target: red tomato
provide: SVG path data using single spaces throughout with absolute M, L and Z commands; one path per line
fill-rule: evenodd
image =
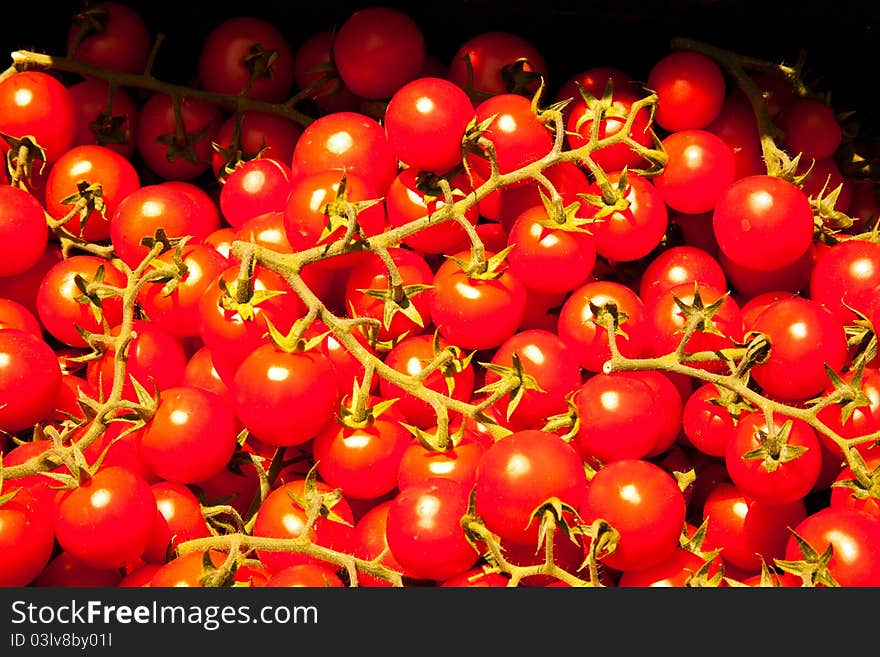
M 403 454 L 412 442 L 411 434 L 397 421 L 381 416 L 365 427 L 349 427 L 337 422 L 330 422 L 316 436 L 313 445 L 313 452 L 319 475 L 329 486 L 340 489 L 347 499 L 375 499 L 392 492 L 397 486 L 397 476 Z
M 652 304 L 668 290 L 679 285 L 696 283 L 722 290 L 728 289 L 725 273 L 720 264 L 711 254 L 704 250 L 693 246 L 683 245 L 667 248 L 649 262 L 640 279 L 639 296 L 647 304 Z
M 384 360 L 385 364 L 406 375 L 417 377 L 435 357 L 434 337 L 422 334 L 405 337 L 386 354 Z M 457 372 L 456 362 L 450 362 L 448 366 L 439 368 L 422 379 L 421 383 L 427 388 L 461 401 L 468 401 L 471 397 L 474 387 L 475 377 L 474 367 L 469 363 Z M 424 428 L 429 427 L 437 421 L 436 413 L 429 403 L 404 390 L 383 377 L 379 380 L 379 389 L 383 397 L 387 399 L 397 398 L 394 408 L 403 415 L 408 423 Z M 438 336 L 439 351 L 451 346 L 448 341 Z M 463 354 L 456 359 L 459 367 L 463 362 Z
M 236 441 L 239 425 L 231 409 L 223 403 L 223 399 L 215 394 L 202 389 L 186 386 L 177 386 L 160 391 L 158 406 L 155 412 L 141 432 L 139 443 L 140 454 L 144 461 L 155 474 L 164 480 L 184 484 L 194 484 L 217 475 L 228 463 L 236 448 Z
M 747 571 L 760 571 L 762 561 L 771 566 L 775 560 L 784 558 L 786 542 L 790 536 L 790 528 L 795 526 L 806 517 L 806 506 L 802 498 L 780 504 L 756 501 L 733 485 L 721 481 L 711 490 L 703 507 L 703 519 L 708 521 L 705 540 L 714 547 L 722 549 L 720 556 L 725 563 Z
M 92 210 L 86 214 L 85 226 L 79 213 L 63 225 L 70 232 L 92 242 L 105 240 L 111 236 L 110 221 L 121 201 L 140 188 L 140 177 L 134 166 L 122 155 L 108 147 L 96 145 L 83 145 L 74 147 L 64 153 L 51 168 L 47 179 L 45 197 L 47 212 L 57 220 L 68 215 L 79 198 L 88 198 L 89 192 L 80 189 L 98 185 L 103 206 L 103 212 Z
M 264 500 L 257 513 L 253 529 L 254 536 L 289 539 L 301 537 L 306 527 L 307 513 L 302 504 L 309 504 L 305 499 L 305 479 L 295 479 L 274 489 Z M 337 551 L 349 552 L 351 548 L 354 520 L 349 504 L 344 496 L 338 499 L 326 515 L 319 515 L 307 534 L 312 542 Z M 327 565 L 324 561 L 295 552 L 257 550 L 257 556 L 270 572 L 274 573 L 292 565 L 305 563 Z M 326 495 L 331 492 L 331 488 L 318 480 L 315 485 L 317 494 Z
M 154 483 L 151 487 L 156 502 L 157 513 L 153 536 L 143 555 L 146 561 L 164 565 L 167 560 L 167 554 L 172 553 L 180 543 L 193 539 L 207 537 L 211 535 L 207 522 L 202 514 L 200 502 L 192 490 L 185 485 L 166 481 Z
M 0 276 L 12 276 L 22 274 L 37 264 L 46 248 L 49 235 L 43 210 L 40 202 L 27 192 L 19 188 L 3 185 L 0 188 Z
M 161 391 L 178 385 L 183 375 L 187 360 L 186 354 L 180 340 L 145 320 L 134 320 L 132 329 L 137 335 L 128 343 L 124 383 L 122 387 L 122 395 L 124 399 L 137 400 L 137 395 L 132 379 L 136 379 L 150 394 L 155 390 Z M 87 375 L 90 384 L 105 398 L 110 394 L 116 375 L 116 350 L 108 345 L 99 359 L 89 361 Z M 110 329 L 109 334 L 114 337 L 119 335 L 121 325 L 117 325 Z
M 272 158 L 260 157 L 241 163 L 227 178 L 221 189 L 219 197 L 220 209 L 226 221 L 234 227 L 239 227 L 249 219 L 268 212 L 284 211 L 291 185 L 290 180 L 290 170 L 286 164 Z
M 761 271 L 778 269 L 797 261 L 811 246 L 813 235 L 813 214 L 807 196 L 796 186 L 780 178 L 766 175 L 758 175 L 739 179 L 723 191 L 716 201 L 713 213 L 713 228 L 720 250 L 733 262 L 747 268 Z
M 433 278 L 433 288 L 426 293 L 430 304 L 430 316 L 442 336 L 460 348 L 477 350 L 496 348 L 515 333 L 524 317 L 527 297 L 525 288 L 518 278 L 513 275 L 504 263 L 500 268 L 500 276 L 491 280 L 469 277 L 465 270 L 452 259 L 447 259 L 436 271 Z M 455 254 L 459 261 L 466 263 L 470 260 L 470 251 Z M 489 259 L 493 254 L 486 253 Z
M 222 114 L 216 105 L 204 101 L 187 98 L 180 98 L 180 111 L 184 127 L 182 135 L 178 134 L 173 100 L 170 95 L 156 92 L 141 106 L 136 139 L 137 150 L 147 167 L 160 178 L 167 180 L 193 180 L 210 169 L 213 152 L 211 145 L 222 121 Z
M 462 159 L 461 144 L 466 129 L 475 116 L 474 108 L 470 100 L 461 88 L 448 80 L 422 77 L 409 82 L 394 93 L 385 112 L 384 123 L 389 143 L 401 161 L 416 171 L 427 171 L 442 175 L 460 164 Z
M 596 241 L 592 233 L 585 228 L 581 231 L 567 230 L 566 224 L 557 224 L 549 218 L 547 210 L 542 204 L 525 210 L 515 221 L 508 235 L 508 245 L 513 247 L 508 256 L 511 270 L 529 290 L 550 294 L 569 292 L 584 284 L 592 274 L 596 259 Z
M 0 547 L 5 557 L 0 563 L 0 587 L 26 587 L 45 569 L 51 558 L 54 546 L 54 532 L 51 516 L 39 502 L 39 498 L 21 488 L 14 497 L 0 506 Z M 10 482 L 6 481 L 4 486 L 3 495 L 10 492 Z
M 735 421 L 729 410 L 716 402 L 721 398 L 721 390 L 712 383 L 704 383 L 684 402 L 683 413 L 683 431 L 689 442 L 703 454 L 719 457 L 724 455 L 726 445 L 734 431 Z
M 787 504 L 802 498 L 811 491 L 819 476 L 822 462 L 819 440 L 812 428 L 802 420 L 777 416 L 773 418 L 773 431 L 778 439 L 784 425 L 791 419 L 792 424 L 783 446 L 769 439 L 770 428 L 765 414 L 760 411 L 750 413 L 739 418 L 735 429 L 725 448 L 725 466 L 732 481 L 740 491 L 756 500 L 772 504 Z M 786 448 L 802 448 L 803 452 L 797 455 L 791 454 Z M 762 454 L 752 455 L 758 449 L 765 450 Z
M 9 328 L 22 330 L 32 334 L 36 337 L 43 338 L 42 328 L 34 314 L 23 305 L 10 299 L 0 298 L 0 329 L 5 329 Z
M 198 73 L 201 84 L 208 91 L 231 95 L 242 94 L 249 98 L 270 102 L 278 102 L 286 100 L 294 81 L 294 65 L 292 48 L 278 27 L 267 20 L 253 16 L 233 16 L 214 26 L 201 45 L 198 62 Z
M 625 459 L 608 464 L 601 468 L 589 482 L 580 509 L 580 515 L 588 524 L 599 518 L 606 520 L 619 534 L 619 541 L 615 550 L 600 560 L 609 567 L 624 572 L 652 567 L 669 558 L 679 546 L 679 538 L 685 526 L 686 504 L 682 493 L 673 477 L 653 462 L 635 459 Z
M 876 294 L 876 289 L 880 284 L 880 244 L 861 240 L 850 240 L 837 243 L 826 249 L 817 257 L 811 273 L 809 294 L 810 298 L 828 308 L 844 323 L 850 323 L 858 317 L 852 309 L 865 313 L 871 300 Z
M 477 34 L 463 43 L 453 57 L 448 71 L 447 78 L 467 91 L 472 84 L 473 91 L 481 95 L 496 95 L 520 90 L 512 88 L 510 75 L 515 67 L 520 66 L 522 71 L 546 77 L 547 65 L 541 52 L 527 39 L 517 34 L 500 31 L 490 31 Z M 538 85 L 527 85 L 522 91 L 528 93 L 530 88 Z M 473 72 L 473 78 L 471 82 L 467 59 Z
M 408 302 L 400 300 L 400 304 L 414 309 L 421 321 L 417 321 L 400 311 L 394 313 L 389 322 L 385 323 L 386 300 L 367 294 L 368 290 L 384 293 L 390 293 L 390 275 L 386 265 L 376 253 L 368 253 L 347 275 L 344 291 L 344 303 L 353 317 L 372 317 L 384 322 L 377 332 L 377 339 L 381 341 L 396 339 L 406 333 L 411 336 L 424 332 L 430 324 L 432 319 L 431 290 L 413 291 Z M 404 288 L 414 285 L 431 285 L 434 274 L 423 256 L 414 251 L 401 247 L 391 247 L 389 253 L 398 271 Z M 394 303 L 393 299 L 388 299 L 387 303 Z
M 110 223 L 110 237 L 117 256 L 132 268 L 136 268 L 149 251 L 149 247 L 140 242 L 145 238 L 152 238 L 160 227 L 165 230 L 166 237 L 173 238 L 191 236 L 193 244 L 199 242 L 217 228 L 212 216 L 207 216 L 201 212 L 199 206 L 183 191 L 176 187 L 160 183 L 141 187 L 127 195 L 118 205 Z
M 599 127 L 597 138 L 603 140 L 618 134 L 624 129 L 633 104 L 641 97 L 634 92 L 624 89 L 614 91 L 609 108 Z M 591 159 L 607 173 L 622 171 L 626 167 L 633 168 L 646 165 L 646 161 L 628 144 L 622 142 L 595 150 L 590 154 Z M 589 143 L 592 134 L 594 119 L 591 111 L 578 92 L 575 102 L 569 110 L 566 125 L 566 135 L 570 148 L 577 149 Z M 650 109 L 646 108 L 637 113 L 634 118 L 628 134 L 633 141 L 647 148 L 653 147 L 654 141 L 650 126 Z M 601 99 L 604 93 L 603 88 L 596 97 Z
M 872 367 L 864 367 L 861 371 L 861 376 L 858 386 L 855 386 L 855 371 L 851 370 L 841 375 L 843 380 L 865 396 L 866 401 L 861 401 L 857 404 L 831 404 L 819 410 L 817 417 L 830 429 L 843 439 L 847 440 L 869 435 L 880 429 L 880 371 Z M 819 434 L 820 440 L 827 449 L 837 458 L 842 457 L 842 451 L 839 445 L 824 434 Z M 858 443 L 855 448 L 866 457 L 875 451 L 874 441 Z M 823 396 L 833 393 L 834 386 L 830 382 L 823 391 Z
M 875 587 L 880 585 L 880 521 L 861 511 L 826 507 L 814 512 L 795 526 L 793 532 L 802 538 L 820 556 L 831 546 L 832 553 L 826 571 L 840 587 Z M 787 542 L 785 560 L 798 560 L 804 558 L 795 537 L 791 536 Z
M 47 418 L 52 411 L 61 385 L 61 370 L 53 349 L 41 338 L 21 329 L 5 328 L 0 330 L 0 431 L 15 432 L 28 428 Z
M 666 137 L 662 143 L 668 159 L 661 173 L 653 179 L 654 183 L 665 203 L 674 210 L 689 214 L 699 214 L 712 211 L 719 197 L 736 180 L 735 159 L 734 152 L 721 138 L 706 130 L 680 130 Z
M 345 587 L 344 583 L 332 569 L 314 564 L 296 564 L 280 570 L 273 574 L 264 585 L 270 587 L 295 587 L 322 588 Z
M 431 478 L 443 478 L 452 479 L 460 483 L 465 490 L 471 490 L 475 480 L 477 467 L 481 457 L 487 447 L 474 432 L 466 429 L 463 436 L 458 444 L 443 452 L 430 450 L 418 442 L 412 442 L 403 453 L 398 472 L 398 488 L 401 490 Z
M 525 388 L 518 404 L 507 419 L 512 429 L 539 429 L 543 427 L 548 417 L 567 412 L 566 397 L 579 388 L 581 384 L 580 369 L 570 347 L 553 332 L 540 329 L 520 330 L 502 343 L 491 358 L 491 364 L 512 369 L 514 353 L 521 364 L 524 375 L 532 377 L 540 390 Z M 500 380 L 500 375 L 490 370 L 485 373 L 485 386 Z M 498 413 L 504 415 L 510 398 L 506 396 L 496 403 Z
M 228 268 L 228 261 L 213 248 L 204 244 L 188 244 L 181 250 L 180 259 L 185 270 L 178 280 L 165 280 L 164 278 L 144 286 L 138 296 L 138 301 L 152 324 L 171 334 L 180 337 L 199 336 L 201 317 L 199 313 L 199 303 L 202 295 L 221 273 Z M 176 249 L 159 255 L 153 263 L 157 267 L 162 266 L 172 268 L 178 267 Z
M 623 193 L 623 199 L 628 205 L 627 209 L 613 212 L 609 215 L 596 219 L 588 226 L 595 238 L 597 254 L 616 263 L 636 260 L 646 256 L 659 245 L 665 234 L 668 227 L 668 213 L 667 208 L 659 191 L 649 180 L 636 174 L 627 174 L 627 187 Z M 599 208 L 588 204 L 584 209 L 584 216 L 595 216 Z M 587 193 L 601 196 L 601 189 L 595 183 L 588 188 Z M 615 185 L 620 181 L 620 172 L 608 175 L 609 182 Z
M 405 84 L 417 77 L 423 65 L 426 53 L 424 36 L 420 27 L 413 18 L 403 11 L 391 7 L 373 6 L 354 11 L 341 25 L 335 35 L 332 45 L 335 64 L 344 83 L 355 94 L 366 99 L 381 99 L 390 97 Z
M 510 541 L 535 544 L 541 519 L 532 519 L 532 515 L 539 505 L 554 497 L 575 508 L 580 506 L 586 486 L 586 479 L 581 458 L 572 446 L 553 434 L 535 430 L 524 430 L 512 434 L 491 445 L 478 463 L 474 489 L 476 511 L 489 530 Z
M 404 489 L 391 502 L 388 513 L 386 528 L 387 543 L 391 553 L 397 561 L 419 579 L 441 581 L 459 575 L 474 566 L 480 555 L 467 539 L 460 520 L 468 512 L 468 491 L 454 480 L 432 478 Z
M 100 1 L 90 4 L 80 12 L 74 15 L 67 36 L 67 47 L 71 57 L 76 60 L 95 67 L 133 74 L 144 73 L 152 43 L 150 32 L 144 19 L 136 10 L 120 2 L 108 1 Z
M 89 78 L 73 84 L 68 88 L 76 109 L 77 127 L 73 145 L 101 145 L 115 151 L 130 160 L 134 154 L 139 108 L 128 91 L 119 87 L 115 88 L 109 113 L 107 110 L 109 87 L 107 82 L 94 78 Z
M 281 350 L 273 344 L 265 344 L 257 348 L 243 359 L 236 372 L 230 387 L 234 397 L 236 413 L 244 426 L 261 441 L 274 445 L 293 445 L 302 443 L 313 437 L 332 420 L 337 401 L 337 386 L 331 364 L 321 352 L 315 350 L 289 353 Z
M 55 76 L 39 71 L 24 71 L 15 73 L 0 82 L 0 132 L 16 138 L 30 137 L 46 151 L 46 164 L 53 164 L 73 143 L 76 132 L 76 108 L 69 91 Z M 0 146 L 5 155 L 10 146 L 3 140 Z
M 357 112 L 337 112 L 320 117 L 304 129 L 294 149 L 291 166 L 294 179 L 332 169 L 361 177 L 370 189 L 378 190 L 380 196 L 398 173 L 398 161 L 393 149 L 389 143 L 384 129 L 376 120 Z
M 880 499 L 869 494 L 867 488 L 859 482 L 850 466 L 846 466 L 841 469 L 832 483 L 848 485 L 835 485 L 831 487 L 830 508 L 853 508 L 866 513 L 880 520 Z M 869 472 L 875 472 L 880 463 L 880 452 L 875 451 L 866 455 L 864 460 Z
M 258 156 L 274 159 L 287 165 L 291 161 L 295 144 L 302 133 L 303 128 L 283 116 L 257 111 L 244 111 L 241 116 L 240 132 L 237 149 L 245 161 Z M 221 149 L 215 149 L 212 158 L 212 169 L 216 178 L 222 176 L 224 166 L 236 157 L 232 142 L 237 117 L 233 114 L 223 122 L 218 130 L 215 140 Z
M 630 358 L 639 358 L 647 353 L 650 335 L 644 303 L 632 290 L 623 284 L 610 281 L 592 281 L 573 291 L 564 304 L 560 312 L 558 324 L 558 335 L 573 348 L 580 366 L 592 372 L 601 372 L 604 364 L 611 356 L 607 333 L 604 327 L 597 324 L 593 307 L 600 308 L 611 303 L 617 308 L 619 331 L 616 335 L 616 344 L 621 354 Z
M 312 34 L 301 41 L 295 55 L 295 81 L 300 90 L 308 91 L 307 97 L 326 113 L 357 110 L 359 99 L 345 85 L 340 79 L 331 55 L 334 32 L 327 30 L 322 30 Z M 326 74 L 328 79 L 322 80 Z
M 799 297 L 786 298 L 772 304 L 755 320 L 752 330 L 767 335 L 771 344 L 771 351 L 767 361 L 751 369 L 752 378 L 768 394 L 783 400 L 804 400 L 820 393 L 829 382 L 826 367 L 839 372 L 847 360 L 846 336 L 842 322 L 818 302 Z
M 754 111 L 746 96 L 737 89 L 733 89 L 727 95 L 717 118 L 704 128 L 705 130 L 720 137 L 733 152 L 735 165 L 735 178 L 739 179 L 748 176 L 766 173 L 766 165 L 763 160 L 759 134 Z
M 719 66 L 707 56 L 696 52 L 680 51 L 665 55 L 656 62 L 648 73 L 647 87 L 657 92 L 658 100 L 654 118 L 658 125 L 671 132 L 683 130 L 704 128 L 717 118 L 723 106 L 726 88 L 724 76 Z
M 783 133 L 782 142 L 792 157 L 802 152 L 802 159 L 807 160 L 813 159 L 820 160 L 832 156 L 841 144 L 843 131 L 832 108 L 823 101 L 812 98 L 796 98 L 786 103 L 774 121 Z
M 692 576 L 696 574 L 705 565 L 705 559 L 691 551 L 681 548 L 676 548 L 665 560 L 651 567 L 638 570 L 632 570 L 622 573 L 618 580 L 617 587 L 685 587 Z
M 391 500 L 385 500 L 374 505 L 358 520 L 352 532 L 351 538 L 352 554 L 360 559 L 371 560 L 383 555 L 380 563 L 391 570 L 407 575 L 406 569 L 400 565 L 388 548 L 386 531 L 388 514 L 391 504 Z M 379 577 L 358 572 L 358 586 L 371 587 L 390 587 L 391 583 Z
M 9 276 L 0 277 L 0 287 L 3 291 L 3 297 L 20 304 L 34 314 L 38 315 L 37 303 L 38 291 L 47 273 L 51 268 L 62 260 L 60 245 L 54 242 L 48 242 L 45 249 L 41 254 L 35 265 L 20 274 Z
M 67 552 L 62 550 L 52 558 L 46 567 L 33 582 L 33 586 L 57 588 L 62 587 L 89 588 L 112 588 L 118 586 L 122 578 L 120 569 L 116 568 L 94 567 L 87 564 Z
M 550 131 L 540 122 L 532 109 L 530 100 L 517 94 L 500 94 L 485 100 L 476 107 L 476 120 L 478 124 L 491 120 L 482 136 L 493 144 L 500 174 L 510 173 L 548 154 L 553 144 L 553 138 Z M 480 157 L 474 154 L 468 154 L 468 161 L 476 172 L 484 179 L 488 179 L 490 172 L 490 163 L 487 157 Z
M 204 574 L 205 551 L 194 551 L 174 558 L 163 565 L 153 576 L 149 584 L 150 588 L 191 587 L 202 587 L 200 580 Z M 210 550 L 207 555 L 211 564 L 217 569 L 226 561 L 227 554 L 217 550 Z
M 151 539 L 156 515 L 156 503 L 149 484 L 139 476 L 122 467 L 112 466 L 99 469 L 91 478 L 77 487 L 59 492 L 54 506 L 54 523 L 56 538 L 63 549 L 86 564 L 96 568 L 119 568 L 134 561 L 141 555 Z
M 385 196 L 385 205 L 390 227 L 399 227 L 424 217 L 438 215 L 446 205 L 439 190 L 435 191 L 421 190 L 418 170 L 411 167 L 400 172 L 389 187 Z M 462 226 L 451 218 L 441 223 L 428 226 L 405 238 L 403 243 L 417 251 L 427 254 L 440 254 L 456 252 L 468 247 L 469 243 L 467 234 Z M 460 171 L 448 181 L 452 190 L 456 201 L 473 191 L 466 173 Z M 469 222 L 475 225 L 479 219 L 478 206 L 475 204 L 463 214 Z

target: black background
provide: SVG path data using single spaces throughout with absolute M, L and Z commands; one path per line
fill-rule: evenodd
M 749 55 L 792 63 L 802 48 L 807 52 L 807 72 L 823 91 L 831 91 L 836 110 L 859 110 L 864 118 L 873 117 L 878 75 L 880 2 L 845 0 L 784 2 L 745 0 L 613 0 L 447 0 L 442 2 L 390 0 L 379 2 L 339 0 L 264 0 L 235 4 L 212 1 L 154 0 L 147 2 L 126 2 L 141 13 L 153 33 L 162 32 L 167 36 L 154 71 L 161 79 L 183 83 L 193 79 L 198 50 L 207 33 L 223 19 L 236 15 L 255 15 L 272 21 L 289 39 L 293 48 L 315 31 L 338 27 L 354 10 L 380 3 L 407 11 L 422 27 L 429 51 L 447 64 L 462 43 L 482 30 L 510 30 L 532 41 L 547 58 L 551 90 L 570 76 L 593 65 L 613 65 L 643 81 L 654 62 L 669 50 L 669 40 L 676 35 L 699 39 Z M 4 3 L 0 43 L 0 55 L 20 47 L 63 55 L 70 14 L 82 6 L 83 0 L 17 2 Z

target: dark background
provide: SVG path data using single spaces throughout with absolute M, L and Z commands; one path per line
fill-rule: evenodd
M 448 0 L 444 2 L 388 0 L 381 2 L 338 0 L 257 0 L 246 4 L 175 0 L 126 3 L 140 11 L 153 32 L 165 32 L 166 39 L 155 68 L 156 75 L 169 81 L 186 82 L 194 73 L 198 48 L 208 32 L 224 18 L 247 14 L 269 19 L 289 38 L 293 48 L 313 32 L 338 26 L 355 10 L 378 3 L 407 11 L 422 27 L 429 51 L 448 63 L 462 42 L 484 30 L 512 30 L 533 42 L 547 58 L 551 90 L 580 70 L 599 65 L 614 65 L 643 80 L 654 61 L 667 52 L 671 36 L 688 36 L 747 54 L 792 63 L 801 49 L 807 52 L 807 71 L 824 92 L 830 90 L 835 107 L 840 110 L 856 109 L 872 115 L 878 76 L 880 3 L 846 0 L 783 2 L 744 0 L 613 1 L 595 0 Z M 83 4 L 83 0 L 4 2 L 0 32 L 0 55 L 20 47 L 62 55 L 70 15 Z

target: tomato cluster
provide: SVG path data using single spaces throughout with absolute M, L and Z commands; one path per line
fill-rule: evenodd
M 24 52 L 0 81 L 0 129 L 6 161 L 0 203 L 0 580 L 2 586 L 880 586 L 880 384 L 875 325 L 880 319 L 879 200 L 867 165 L 880 151 L 784 65 L 750 70 L 753 59 L 686 41 L 637 72 L 596 65 L 555 80 L 539 45 L 508 31 L 477 32 L 446 62 L 432 55 L 430 30 L 400 9 L 370 5 L 296 45 L 269 20 L 237 14 L 216 24 L 200 47 L 196 80 L 186 87 L 163 83 L 150 75 L 152 27 L 122 2 L 91 2 L 71 23 L 65 59 Z

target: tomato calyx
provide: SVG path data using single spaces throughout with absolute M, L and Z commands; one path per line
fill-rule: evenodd
M 574 543 L 577 543 L 575 528 L 583 522 L 575 508 L 556 497 L 552 497 L 546 500 L 536 507 L 529 517 L 528 527 L 535 520 L 539 521 L 537 544 L 538 550 L 556 535 L 557 530 L 562 532 L 566 538 Z
M 347 179 L 347 173 L 343 171 L 336 193 L 336 197 L 324 205 L 321 211 L 326 218 L 326 223 L 319 237 L 319 243 L 326 241 L 340 229 L 344 230 L 343 246 L 346 250 L 350 248 L 353 240 L 356 235 L 362 239 L 366 238 L 360 225 L 357 220 L 357 216 L 366 209 L 383 202 L 382 198 L 353 202 L 349 201 Z M 325 248 L 325 253 L 330 247 L 333 242 L 329 242 Z
M 256 307 L 267 300 L 286 293 L 284 290 L 255 289 L 253 284 L 254 274 L 254 263 L 251 259 L 250 267 L 246 267 L 245 273 L 229 283 L 221 277 L 217 282 L 223 293 L 220 298 L 219 302 L 222 308 L 228 312 L 235 313 L 245 321 L 254 321 Z
M 247 54 L 242 58 L 242 62 L 249 72 L 249 79 L 244 89 L 240 92 L 240 95 L 246 95 L 257 80 L 262 78 L 267 79 L 274 77 L 275 72 L 273 66 L 279 57 L 278 51 L 273 49 L 266 49 L 259 43 L 254 43 L 250 48 Z
M 628 169 L 624 167 L 616 184 L 611 184 L 608 180 L 597 177 L 596 182 L 602 190 L 602 195 L 583 193 L 578 193 L 577 196 L 598 209 L 591 217 L 591 222 L 597 222 L 602 221 L 616 212 L 626 212 L 630 207 L 630 202 L 627 198 L 628 188 Z
M 526 390 L 532 390 L 540 393 L 545 392 L 534 377 L 524 371 L 522 360 L 515 351 L 511 356 L 511 366 L 506 366 L 489 362 L 478 362 L 481 366 L 500 377 L 497 381 L 490 383 L 475 391 L 476 394 L 489 393 L 491 398 L 501 399 L 509 395 L 509 399 L 506 410 L 506 419 L 509 420 L 521 401 Z
M 527 95 L 534 92 L 536 85 L 543 85 L 543 76 L 538 72 L 526 67 L 534 68 L 527 58 L 523 57 L 504 65 L 500 68 L 500 73 L 506 89 L 507 93 L 523 95 Z
M 307 315 L 298 319 L 294 322 L 286 335 L 280 332 L 267 316 L 265 319 L 269 336 L 273 344 L 280 350 L 286 353 L 298 353 L 310 351 L 319 347 L 325 338 L 333 332 L 328 330 L 307 339 L 304 335 L 312 323 L 311 315 Z
M 793 427 L 793 420 L 789 419 L 777 430 L 774 423 L 768 423 L 767 427 L 756 430 L 756 436 L 760 446 L 742 455 L 742 460 L 755 460 L 760 459 L 765 470 L 770 473 L 774 472 L 783 464 L 793 461 L 808 450 L 806 446 L 792 445 L 787 443 Z
M 75 274 L 73 281 L 80 294 L 75 297 L 75 301 L 82 305 L 87 305 L 96 323 L 104 324 L 102 305 L 103 300 L 117 295 L 117 291 L 104 285 L 105 275 L 105 268 L 103 264 L 98 266 L 93 277 L 89 280 L 81 274 Z M 77 326 L 81 336 L 88 342 L 91 334 L 84 332 Z
M 319 518 L 342 524 L 351 527 L 351 523 L 332 509 L 344 499 L 341 488 L 333 489 L 322 493 L 317 484 L 317 464 L 314 464 L 305 477 L 302 496 L 298 495 L 289 489 L 286 490 L 288 498 L 307 514 L 306 528 L 300 538 L 306 538 L 310 529 Z
M 86 7 L 74 14 L 71 18 L 71 23 L 78 26 L 78 31 L 71 43 L 71 47 L 69 49 L 68 56 L 73 57 L 76 53 L 83 40 L 89 36 L 103 33 L 107 28 L 109 20 L 109 12 L 105 7 L 97 6 Z
M 124 129 L 128 120 L 126 116 L 122 115 L 113 115 L 103 110 L 95 119 L 89 123 L 89 128 L 91 132 L 95 137 L 98 145 L 106 146 L 117 145 L 124 145 L 129 143 L 131 139 L 129 134 Z
M 412 302 L 412 298 L 416 295 L 434 287 L 428 284 L 412 284 L 408 285 L 396 284 L 390 284 L 388 289 L 368 289 L 358 288 L 359 292 L 376 299 L 383 301 L 383 327 L 388 331 L 395 314 L 400 313 L 420 327 L 424 327 L 424 321 L 416 307 Z
M 824 396 L 809 401 L 808 404 L 813 405 L 820 403 L 839 406 L 841 423 L 845 424 L 859 407 L 870 407 L 872 402 L 865 392 L 862 387 L 862 380 L 864 368 L 860 366 L 853 370 L 853 375 L 845 379 L 826 364 L 825 370 L 832 384 L 832 390 Z
M 472 249 L 470 262 L 466 262 L 454 256 L 444 256 L 449 260 L 453 261 L 465 274 L 469 280 L 491 281 L 500 278 L 507 270 L 506 258 L 516 244 L 511 244 L 486 259 L 485 253 L 477 249 Z
M 71 216 L 78 215 L 80 231 L 84 229 L 88 219 L 93 211 L 98 213 L 102 219 L 107 220 L 105 213 L 106 205 L 103 197 L 103 186 L 99 183 L 90 183 L 86 180 L 81 180 L 76 183 L 77 191 L 61 200 L 60 204 L 73 206 L 70 211 Z
M 828 190 L 829 177 L 824 183 L 822 188 L 816 195 L 809 198 L 813 211 L 816 236 L 823 241 L 832 243 L 836 241 L 835 236 L 841 231 L 851 227 L 855 220 L 844 212 L 835 209 L 844 184 L 842 183 L 832 190 Z
M 829 544 L 825 551 L 820 554 L 802 537 L 796 531 L 790 530 L 803 557 L 801 560 L 790 560 L 774 559 L 775 565 L 784 572 L 800 577 L 805 587 L 814 587 L 818 585 L 830 587 L 835 587 L 839 586 L 829 569 L 829 564 L 833 555 L 833 544 Z
M 7 170 L 10 175 L 10 185 L 24 188 L 29 191 L 33 177 L 35 163 L 39 162 L 37 173 L 42 174 L 45 168 L 47 157 L 45 149 L 39 144 L 33 136 L 29 135 L 17 137 L 0 132 L 0 136 L 9 147 L 6 154 Z
M 880 463 L 873 470 L 869 470 L 859 450 L 851 450 L 847 461 L 855 479 L 841 479 L 832 483 L 832 487 L 844 488 L 849 490 L 851 495 L 858 500 L 866 500 L 871 499 L 880 500 Z
M 163 297 L 171 296 L 177 288 L 180 281 L 190 272 L 182 256 L 183 248 L 188 238 L 175 239 L 176 244 L 170 262 L 166 260 L 153 259 L 150 263 L 152 270 L 155 274 L 151 275 L 150 282 L 156 284 L 162 284 L 162 288 L 159 294 Z M 145 242 L 150 239 L 145 237 L 142 243 L 149 247 L 153 246 Z M 170 247 L 171 240 L 166 240 Z
M 202 140 L 208 132 L 210 124 L 194 132 L 187 132 L 184 127 L 181 115 L 176 110 L 175 114 L 178 125 L 174 131 L 156 136 L 156 142 L 166 147 L 166 157 L 169 163 L 182 158 L 193 164 L 199 163 L 199 157 L 196 151 L 196 147 Z M 175 97 L 173 101 L 176 109 L 180 104 L 180 97 Z
M 205 550 L 202 555 L 201 565 L 202 571 L 197 580 L 202 587 L 230 587 L 236 585 L 234 577 L 239 565 L 237 557 L 237 550 L 230 551 L 226 558 L 220 566 L 215 566 L 211 554 L 212 550 Z

